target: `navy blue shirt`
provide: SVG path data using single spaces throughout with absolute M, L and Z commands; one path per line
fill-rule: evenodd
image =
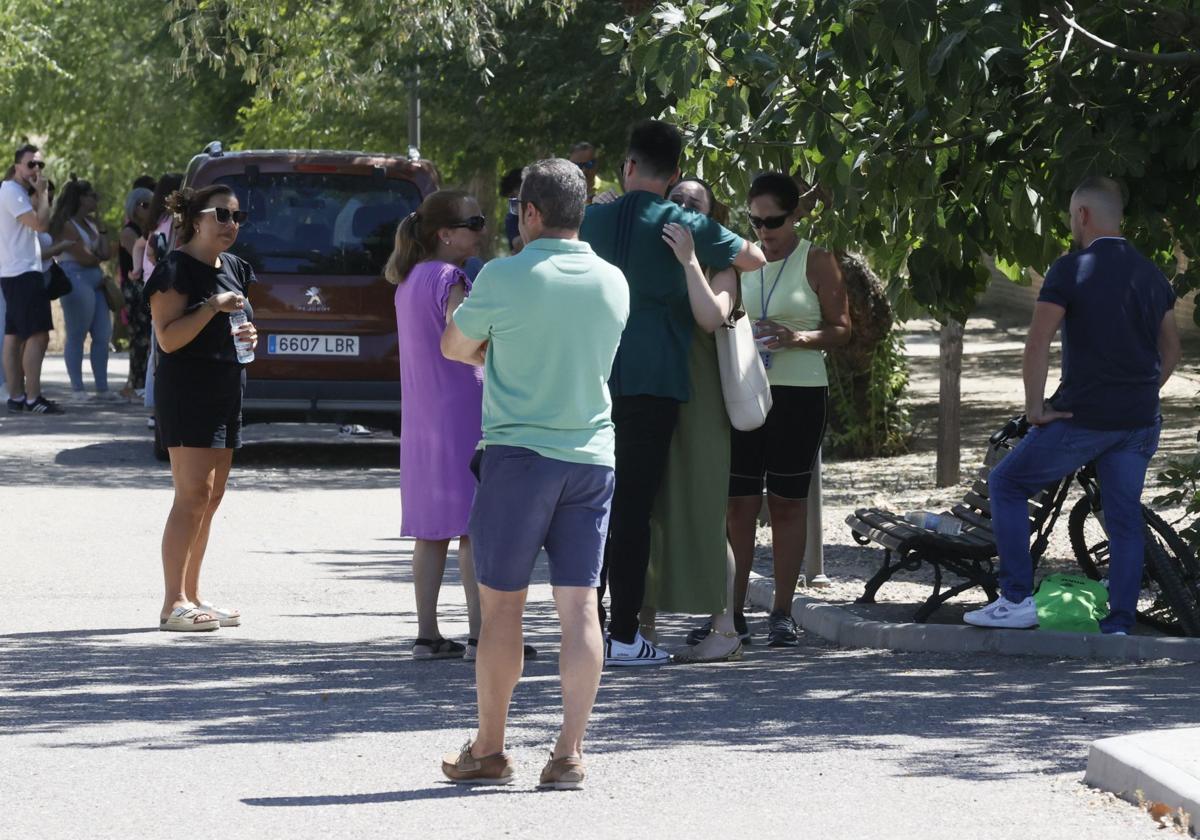
M 1066 311 L 1063 325 L 1062 382 L 1051 402 L 1056 410 L 1073 412 L 1073 421 L 1086 428 L 1108 430 L 1141 428 L 1156 423 L 1159 412 L 1159 380 L 1162 366 L 1157 343 L 1162 321 L 1175 302 L 1173 289 L 1157 267 L 1123 238 L 1105 237 L 1095 240 L 1088 248 L 1062 257 L 1051 266 L 1037 300 L 1062 306 Z

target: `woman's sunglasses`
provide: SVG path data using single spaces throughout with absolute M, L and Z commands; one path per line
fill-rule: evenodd
M 791 214 L 782 214 L 765 218 L 753 215 L 749 215 L 749 219 L 750 223 L 754 229 L 760 229 L 765 228 L 770 230 L 774 230 L 783 226 L 789 218 Z
M 459 222 L 446 226 L 452 228 L 466 228 L 474 232 L 482 231 L 486 225 L 486 218 L 481 215 L 476 215 Z
M 232 211 L 227 208 L 219 207 L 210 207 L 200 211 L 201 214 L 210 213 L 214 214 L 217 222 L 224 225 L 233 222 L 240 226 L 246 222 L 248 218 L 248 212 L 243 210 Z

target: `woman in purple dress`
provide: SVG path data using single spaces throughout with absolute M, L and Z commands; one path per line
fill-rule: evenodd
M 413 568 L 418 618 L 418 636 L 411 651 L 415 659 L 460 658 L 468 651 L 465 645 L 443 638 L 438 627 L 438 599 L 450 540 L 459 539 L 458 565 L 466 596 L 471 641 L 477 638 L 480 619 L 478 593 L 467 526 L 476 483 L 469 466 L 481 436 L 482 368 L 445 359 L 440 352 L 440 339 L 449 318 L 471 289 L 471 283 L 460 266 L 479 253 L 485 222 L 476 199 L 464 192 L 445 190 L 433 193 L 397 227 L 394 250 L 386 267 L 386 278 L 397 286 L 395 302 L 399 344 L 401 388 L 401 535 L 415 538 Z

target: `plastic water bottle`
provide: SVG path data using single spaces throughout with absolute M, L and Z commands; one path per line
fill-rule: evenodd
M 255 359 L 255 353 L 251 342 L 236 335 L 239 329 L 250 321 L 244 310 L 239 309 L 229 313 L 229 320 L 232 334 L 234 334 L 234 341 L 238 362 L 242 364 L 248 364 Z
M 905 520 L 917 527 L 927 530 L 934 531 L 940 534 L 953 536 L 961 534 L 962 522 L 954 516 L 937 514 L 925 511 L 915 511 L 905 514 Z

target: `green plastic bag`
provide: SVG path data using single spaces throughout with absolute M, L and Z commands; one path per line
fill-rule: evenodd
M 1034 595 L 1040 630 L 1092 633 L 1100 633 L 1099 620 L 1105 617 L 1109 610 L 1107 588 L 1101 583 L 1081 575 L 1069 574 L 1055 574 L 1044 577 Z

